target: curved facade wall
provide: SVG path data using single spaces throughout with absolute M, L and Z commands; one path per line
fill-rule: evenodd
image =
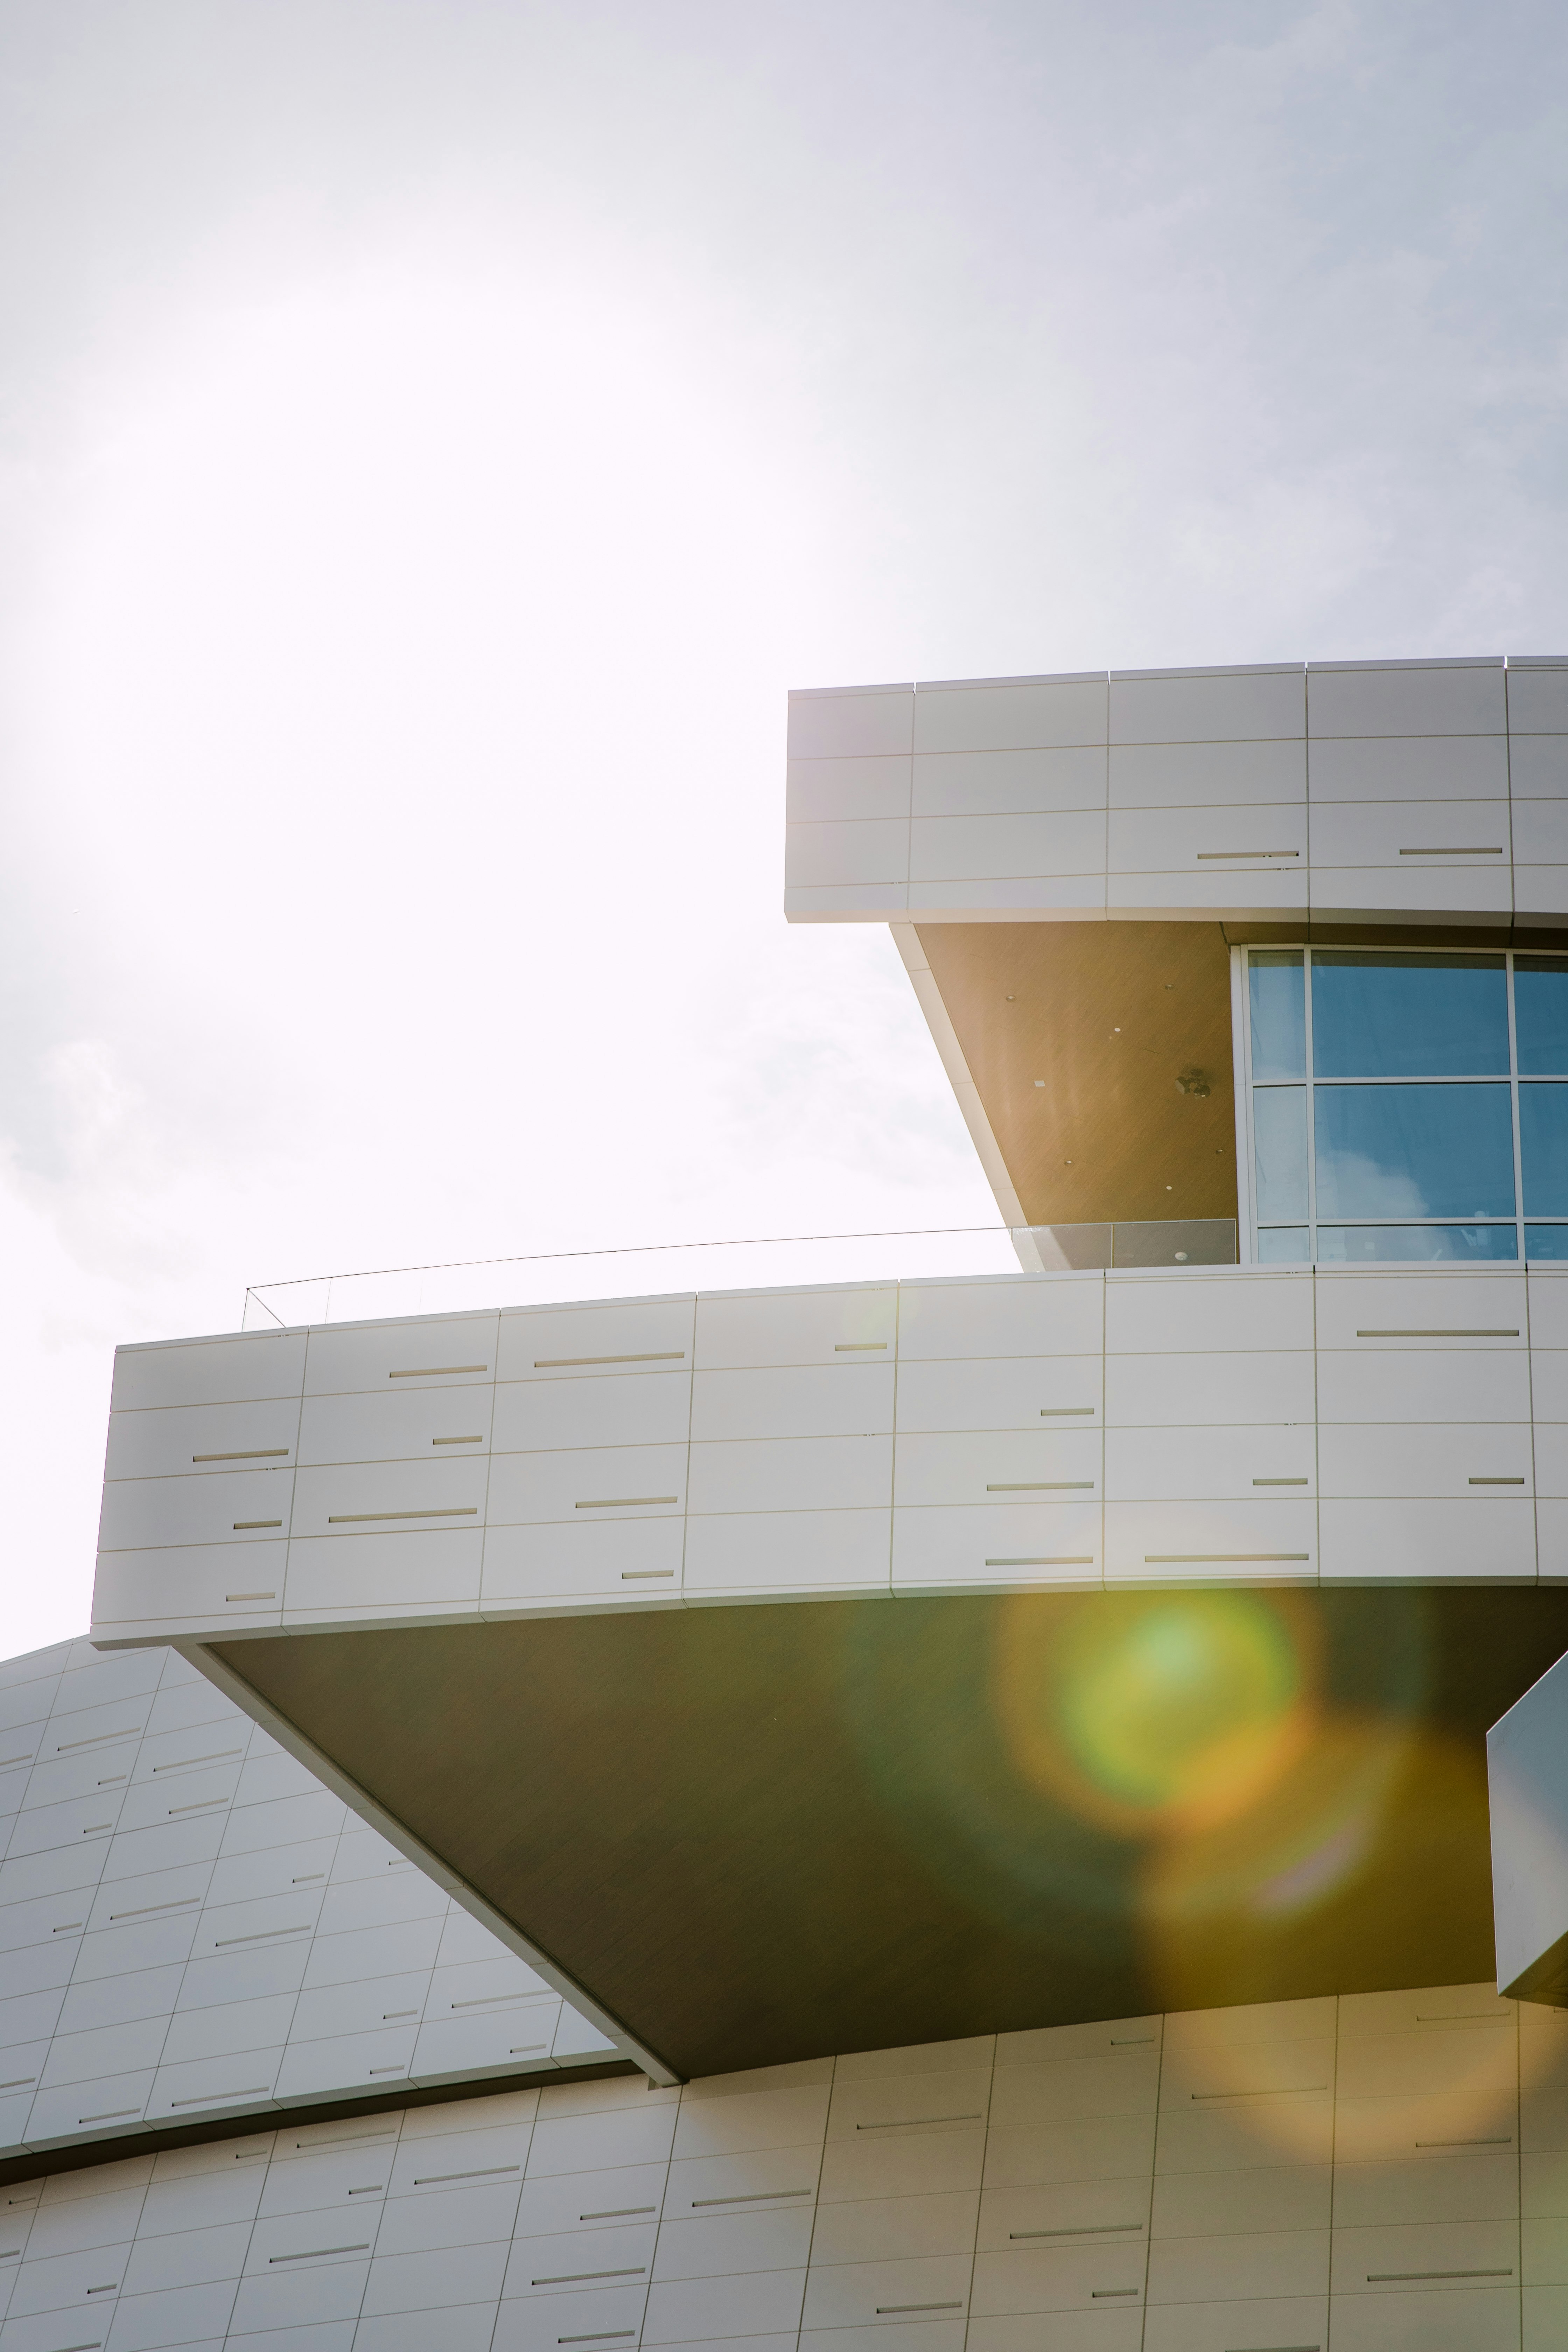
M 251 2136 L 46 2179 L 0 2193 L 2 2352 L 149 2352 L 149 2347 L 254 2346 L 263 2352 L 554 2352 L 562 2345 L 729 2347 L 729 2352 L 1225 2352 L 1244 2346 L 1351 2352 L 1550 2352 L 1568 2330 L 1568 2020 L 1466 1986 L 1131 2020 L 847 2056 L 656 2090 L 636 2077 Z
M 1191 1267 L 724 1294 L 351 1326 L 120 1350 L 93 1638 L 109 1643 L 768 1598 L 1237 1580 L 1558 1580 L 1568 1573 L 1568 1268 L 1277 1269 Z M 237 1455 L 270 1447 L 275 1467 L 175 1468 L 176 1458 L 210 1452 L 215 1430 Z M 436 1439 L 461 1434 L 462 1461 L 432 1460 Z M 424 1368 L 427 1382 L 394 1385 L 392 1375 Z
M 14 2168 L 46 2151 L 81 2149 L 237 2114 L 258 2116 L 417 2085 L 555 2071 L 615 2056 L 610 2045 L 526 1967 L 170 1649 L 104 1657 L 83 1640 L 0 1665 L 0 1790 L 6 1802 L 0 1867 L 0 2165 Z

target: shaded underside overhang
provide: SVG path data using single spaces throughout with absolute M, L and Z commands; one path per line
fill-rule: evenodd
M 276 1729 L 524 1937 L 639 2045 L 680 2076 L 1108 2016 L 1486 1979 L 1494 1972 L 1485 1769 L 1486 1729 L 1568 1648 L 1568 1590 L 1378 1588 L 817 1601 L 246 1639 L 191 1653 Z M 1181 1717 L 1184 1656 L 1202 1760 L 1194 1772 Z
M 1511 926 L 1313 925 L 1286 922 L 1024 920 L 918 923 L 915 935 L 1024 1220 L 1032 1226 L 1156 1220 L 1235 1219 L 1237 1212 L 1231 946 L 1294 943 L 1500 950 L 1515 943 Z M 1568 934 L 1532 927 L 1519 943 L 1534 949 L 1568 947 Z

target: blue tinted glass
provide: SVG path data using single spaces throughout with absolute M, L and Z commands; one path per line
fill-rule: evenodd
M 1308 1212 L 1306 1121 L 1306 1087 L 1258 1087 L 1253 1097 L 1258 1219 L 1263 1223 L 1306 1218 Z
M 1307 1263 L 1310 1257 L 1308 1228 L 1304 1225 L 1260 1229 L 1258 1237 L 1258 1258 L 1260 1263 Z
M 1514 1195 L 1510 1091 L 1507 1086 L 1319 1086 L 1315 1090 L 1317 1213 L 1322 1219 L 1513 1216 Z
M 1314 952 L 1312 987 L 1314 1069 L 1317 1076 L 1402 1076 L 1506 1075 L 1510 1069 L 1505 965 L 1501 957 L 1456 954 L 1386 955 L 1343 950 Z
M 1516 956 L 1514 971 L 1516 1038 L 1521 1073 L 1568 1074 L 1568 960 Z
M 1535 1224 L 1525 1227 L 1525 1253 L 1528 1259 L 1568 1260 L 1568 1225 Z
M 1533 1084 L 1520 1087 L 1520 1117 L 1524 1212 L 1527 1216 L 1555 1217 L 1568 1214 L 1568 1085 Z
M 1249 957 L 1249 1003 L 1253 1077 L 1256 1081 L 1305 1079 L 1305 996 L 1303 958 L 1300 951 L 1253 950 Z
M 1319 1226 L 1317 1256 L 1320 1263 L 1436 1262 L 1514 1260 L 1517 1253 L 1516 1228 L 1510 1223 L 1493 1225 L 1415 1225 Z

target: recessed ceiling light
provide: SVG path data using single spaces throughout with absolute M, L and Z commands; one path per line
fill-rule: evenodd
M 1036 1087 L 1043 1089 L 1047 1082 L 1037 1078 L 1033 1083 Z

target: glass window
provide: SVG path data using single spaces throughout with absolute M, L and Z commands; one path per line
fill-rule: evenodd
M 1249 959 L 1249 976 L 1252 1073 L 1254 1083 L 1306 1078 L 1304 957 L 1301 951 L 1254 950 Z
M 1519 1090 L 1524 1214 L 1532 1217 L 1568 1216 L 1568 1084 L 1522 1084 Z
M 1264 1263 L 1285 1263 L 1302 1264 L 1310 1261 L 1311 1255 L 1308 1226 L 1300 1225 L 1264 1228 L 1258 1234 L 1258 1261 Z
M 1324 950 L 1312 956 L 1313 1053 L 1316 1076 L 1445 1076 L 1508 1075 L 1510 1067 L 1506 966 L 1504 957 L 1458 954 L 1402 954 Z
M 1507 1086 L 1320 1086 L 1314 1089 L 1317 1208 L 1319 1218 L 1513 1217 L 1515 1206 L 1510 1093 Z
M 1307 1091 L 1305 1087 L 1260 1087 L 1254 1097 L 1254 1136 L 1258 1221 L 1263 1223 L 1304 1219 L 1308 1216 Z
M 1514 960 L 1515 1017 L 1520 1073 L 1568 1075 L 1568 960 L 1518 956 Z
M 1320 1225 L 1316 1257 L 1321 1263 L 1446 1262 L 1514 1260 L 1517 1255 L 1517 1232 L 1511 1223 L 1488 1225 Z
M 1247 951 L 1247 1021 L 1252 1160 L 1254 1258 L 1259 1263 L 1501 1262 L 1529 1258 L 1568 1263 L 1568 955 L 1273 948 Z

